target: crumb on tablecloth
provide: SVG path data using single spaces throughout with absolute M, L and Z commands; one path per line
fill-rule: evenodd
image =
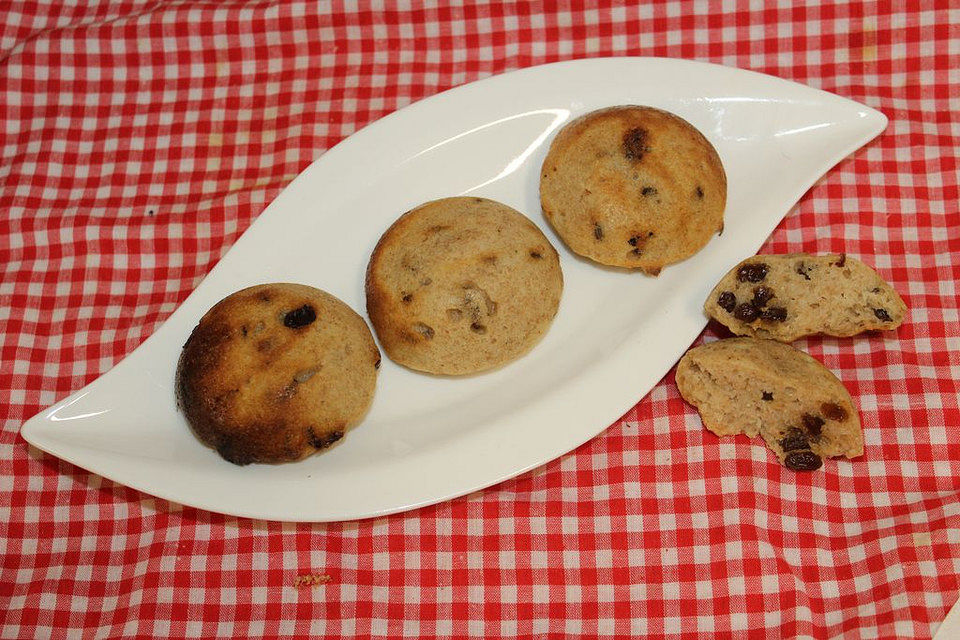
M 331 576 L 327 574 L 321 574 L 309 573 L 307 574 L 303 574 L 296 577 L 293 584 L 297 588 L 314 586 L 327 583 L 332 580 Z

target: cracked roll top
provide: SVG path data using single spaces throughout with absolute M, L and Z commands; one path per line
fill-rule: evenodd
M 495 368 L 523 355 L 533 347 L 547 331 L 557 311 L 563 285 L 558 253 L 536 225 L 514 209 L 492 200 L 473 197 L 455 197 L 428 202 L 401 216 L 382 236 L 371 257 L 366 274 L 367 311 L 384 351 L 392 360 L 411 369 L 435 374 L 464 375 Z
M 307 285 L 277 283 L 260 285 L 241 290 L 222 300 L 204 315 L 183 347 L 176 375 L 177 400 L 195 434 L 227 460 L 236 464 L 285 462 L 298 460 L 333 445 L 365 414 L 374 394 L 380 355 L 370 331 L 363 319 L 339 299 Z
M 541 171 L 540 196 L 544 215 L 571 250 L 598 263 L 641 270 L 654 276 L 666 265 L 684 260 L 700 250 L 714 234 L 722 230 L 726 195 L 726 176 L 719 156 L 709 141 L 694 127 L 680 117 L 661 110 L 642 106 L 618 106 L 591 112 L 567 124 L 554 139 Z

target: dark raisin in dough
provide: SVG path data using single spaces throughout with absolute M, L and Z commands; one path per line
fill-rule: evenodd
M 305 304 L 303 306 L 288 312 L 284 316 L 283 323 L 286 327 L 295 329 L 307 326 L 316 320 L 316 311 L 311 305 Z
M 761 308 L 765 306 L 775 295 L 772 289 L 766 286 L 760 285 L 754 289 L 754 294 L 752 302 L 754 306 Z
M 785 436 L 779 443 L 784 452 L 807 449 L 809 448 L 809 443 L 807 437 L 801 430 L 794 427 L 789 429 L 786 433 Z
M 840 406 L 834 403 L 823 403 L 821 406 L 821 411 L 826 418 L 834 421 L 843 422 L 848 418 L 847 412 Z
M 723 291 L 718 297 L 718 305 L 726 311 L 732 313 L 735 308 L 737 303 L 735 294 L 729 291 Z
M 773 322 L 784 322 L 787 318 L 787 312 L 785 308 L 781 307 L 769 307 L 761 311 L 759 315 L 762 320 Z
M 769 266 L 764 263 L 750 263 L 739 267 L 737 277 L 740 282 L 748 282 L 757 283 L 764 280 L 768 272 Z
M 812 471 L 818 469 L 822 466 L 822 459 L 815 453 L 809 450 L 801 450 L 788 453 L 784 461 L 785 466 L 790 469 L 796 471 Z
M 747 302 L 748 303 L 743 303 L 736 307 L 734 314 L 735 318 L 743 322 L 751 322 L 757 319 L 758 315 L 758 310 L 751 303 Z

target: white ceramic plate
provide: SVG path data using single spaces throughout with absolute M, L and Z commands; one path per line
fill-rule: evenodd
M 659 381 L 706 325 L 700 305 L 721 274 L 756 250 L 801 195 L 834 164 L 880 133 L 888 122 L 881 113 L 834 95 L 758 73 L 696 62 L 645 58 L 614 58 L 564 62 L 517 71 L 463 86 L 417 103 L 368 126 L 320 157 L 287 187 L 156 334 L 103 377 L 25 423 L 22 436 L 37 447 L 112 480 L 169 500 L 226 514 L 287 521 L 335 521 L 398 512 L 466 494 L 539 466 L 592 438 L 623 414 Z M 379 236 L 399 214 L 427 200 L 459 194 L 481 195 L 513 206 L 537 223 L 559 250 L 566 283 L 560 310 L 547 336 L 529 355 L 493 373 L 458 379 L 423 376 L 384 360 L 372 410 L 339 446 L 294 465 L 234 467 L 195 439 L 175 406 L 173 382 L 178 351 L 202 314 L 219 299 L 244 286 L 271 281 L 303 282 L 327 290 L 364 313 L 363 279 L 367 260 Z M 691 259 L 665 269 L 658 278 L 593 266 L 568 252 L 541 216 L 538 197 L 539 168 L 555 131 L 571 118 L 597 108 L 627 103 L 652 105 L 677 113 L 699 128 L 717 148 L 726 169 L 729 187 L 725 231 Z
M 937 629 L 933 640 L 955 640 L 960 637 L 960 601 L 957 601 L 948 613 L 946 617 Z
M 960 637 L 960 601 L 956 601 L 937 629 L 937 634 L 933 636 L 933 640 L 955 640 Z

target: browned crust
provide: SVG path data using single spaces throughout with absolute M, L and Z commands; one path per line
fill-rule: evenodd
M 521 222 L 525 228 L 538 237 L 537 246 L 541 251 L 531 249 L 528 260 L 541 260 L 547 258 L 555 265 L 560 290 L 562 290 L 562 272 L 559 267 L 559 255 L 537 226 L 525 216 L 501 203 L 478 197 L 442 198 L 425 203 L 401 215 L 380 237 L 371 255 L 365 274 L 365 289 L 367 312 L 379 340 L 388 356 L 398 363 L 416 370 L 447 375 L 461 375 L 485 370 L 513 359 L 514 355 L 482 365 L 465 360 L 460 362 L 430 362 L 429 352 L 435 335 L 433 327 L 421 326 L 418 333 L 408 312 L 399 307 L 398 295 L 383 280 L 386 271 L 394 267 L 386 262 L 386 253 L 403 248 L 411 240 L 412 234 L 434 232 L 434 227 L 416 230 L 417 214 L 428 208 L 437 207 L 460 206 L 455 201 L 462 200 L 467 211 L 471 202 L 495 207 L 501 215 L 508 212 L 516 216 L 509 224 Z M 492 266 L 497 264 L 495 255 L 482 252 L 462 255 L 472 260 Z M 546 326 L 529 343 L 528 348 L 538 341 L 546 330 Z M 436 227 L 437 232 L 450 230 L 448 223 Z M 464 341 L 476 340 L 478 336 L 466 335 Z M 554 306 L 550 319 L 557 312 Z M 433 345 L 441 342 L 438 336 Z
M 604 264 L 641 270 L 650 275 L 657 275 L 664 266 L 686 259 L 701 249 L 709 239 L 710 233 L 723 231 L 723 213 L 727 192 L 727 179 L 720 157 L 710 142 L 702 133 L 681 117 L 664 110 L 637 105 L 622 105 L 602 109 L 583 115 L 566 125 L 555 137 L 544 161 L 540 184 L 541 203 L 544 215 L 564 241 L 575 253 Z M 581 237 L 584 232 L 580 214 L 571 214 L 577 207 L 550 193 L 560 160 L 587 133 L 603 126 L 605 122 L 613 121 L 615 126 L 625 130 L 646 124 L 651 115 L 667 120 L 678 126 L 703 154 L 703 159 L 708 165 L 706 173 L 711 179 L 711 187 L 717 191 L 720 203 L 718 219 L 710 232 L 691 240 L 688 233 L 660 227 L 637 209 L 633 210 L 636 228 L 632 233 L 644 235 L 652 230 L 661 235 L 646 252 L 635 244 L 631 245 L 636 251 L 615 244 L 611 247 L 606 239 L 595 244 Z M 647 162 L 642 168 L 650 175 L 656 175 L 659 182 L 670 183 L 670 177 L 657 162 Z M 625 213 L 631 209 L 620 206 L 621 202 L 610 201 L 610 205 Z M 575 229 L 563 217 L 578 218 Z M 676 215 L 692 215 L 687 205 L 684 213 Z M 600 223 L 604 226 L 610 221 L 600 219 Z
M 178 362 L 175 389 L 178 404 L 198 438 L 215 449 L 227 460 L 236 464 L 288 462 L 298 460 L 335 443 L 366 410 L 372 397 L 380 354 L 362 318 L 333 296 L 302 285 L 275 284 L 250 287 L 225 298 L 204 315 L 185 343 Z M 242 305 L 259 301 L 268 306 L 270 296 L 285 298 L 287 307 L 294 308 L 305 302 L 313 303 L 320 312 L 319 322 L 328 322 L 356 334 L 352 340 L 362 349 L 349 357 L 350 373 L 342 374 L 328 362 L 305 368 L 299 376 L 291 373 L 305 357 L 303 344 L 310 326 L 294 328 L 280 326 L 262 340 L 251 334 L 246 324 L 238 326 L 232 315 L 244 313 Z M 360 384 L 365 387 L 339 406 L 324 410 L 322 397 L 325 387 L 338 384 L 335 377 L 341 375 L 359 376 Z
M 388 323 L 379 320 L 389 314 L 388 307 L 388 293 L 378 282 L 375 274 L 376 270 L 380 268 L 384 252 L 395 236 L 400 235 L 405 227 L 409 225 L 414 213 L 430 203 L 426 203 L 404 213 L 382 234 L 375 247 L 368 264 L 365 276 L 365 290 L 367 313 L 376 332 L 388 355 L 394 350 L 398 341 L 415 341 L 415 337 L 405 333 L 397 334 L 390 330 Z

